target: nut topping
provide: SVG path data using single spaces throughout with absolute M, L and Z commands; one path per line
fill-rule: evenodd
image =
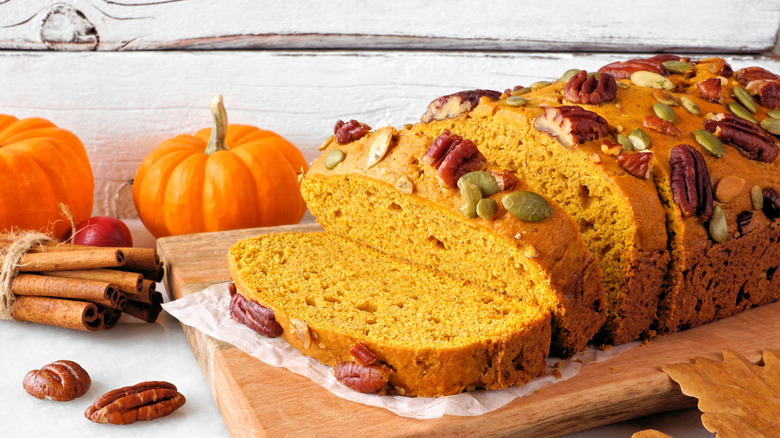
M 405 174 L 395 181 L 394 185 L 397 190 L 402 193 L 410 195 L 414 192 L 414 184 Z
M 778 149 L 777 140 L 770 134 L 756 124 L 738 117 L 729 114 L 721 113 L 704 122 L 704 126 L 706 130 L 722 140 L 732 143 L 742 155 L 750 159 L 771 163 L 775 160 L 778 154 Z
M 586 70 L 581 70 L 568 81 L 564 89 L 564 97 L 571 102 L 581 104 L 591 104 L 596 105 L 615 100 L 617 93 L 617 85 L 615 80 L 610 74 L 606 73 L 599 74 L 597 79 L 595 75 L 588 76 Z
M 480 169 L 487 160 L 472 141 L 451 133 L 449 130 L 444 130 L 440 136 L 436 138 L 426 152 L 422 159 L 424 163 L 433 167 L 437 170 L 437 179 L 446 187 L 456 187 L 458 179 L 467 173 Z
M 742 178 L 735 175 L 727 175 L 720 179 L 717 184 L 714 194 L 716 199 L 721 202 L 729 202 L 737 198 L 742 192 L 744 190 L 746 181 Z
M 502 93 L 492 90 L 486 90 L 478 89 L 458 92 L 450 95 L 442 96 L 434 100 L 428 105 L 427 110 L 421 118 L 421 121 L 427 123 L 436 120 L 443 120 L 456 117 L 471 110 L 477 106 L 482 97 L 486 97 L 494 101 L 499 99 Z
M 236 292 L 234 283 L 230 283 L 231 299 L 229 309 L 232 318 L 261 334 L 268 337 L 279 337 L 282 333 L 282 328 L 275 319 L 273 310 L 247 299 L 240 294 Z
M 519 181 L 518 177 L 514 174 L 506 170 L 492 170 L 490 173 L 495 179 L 498 184 L 501 191 L 509 189 L 515 186 Z
M 659 117 L 655 116 L 646 116 L 643 122 L 643 126 L 645 127 L 667 135 L 676 136 L 681 136 L 682 132 L 670 122 Z
M 737 216 L 737 224 L 740 235 L 745 235 L 748 227 L 752 219 L 753 215 L 753 211 L 741 211 Z
M 544 113 L 536 117 L 534 121 L 534 128 L 551 136 L 557 138 L 562 145 L 569 148 L 582 143 L 609 135 L 609 128 L 605 119 L 597 114 L 577 106 L 562 106 L 558 107 L 546 107 Z
M 309 348 L 311 345 L 311 335 L 308 324 L 304 321 L 299 319 L 294 318 L 290 318 L 290 323 L 295 334 L 297 339 L 302 342 L 302 346 L 305 348 Z
M 679 60 L 679 57 L 674 57 L 671 59 L 663 59 L 659 56 L 643 59 L 633 59 L 625 61 L 612 63 L 604 66 L 599 69 L 599 73 L 608 73 L 616 79 L 626 79 L 630 78 L 632 74 L 638 71 L 648 71 L 662 75 L 667 76 L 668 72 L 661 62 L 672 60 Z
M 87 372 L 77 363 L 67 360 L 59 360 L 44 366 L 39 370 L 32 370 L 24 377 L 23 384 L 24 389 L 31 395 L 40 399 L 46 398 L 56 401 L 69 401 L 84 395 L 89 389 L 91 385 L 91 379 Z
M 176 386 L 167 382 L 157 381 L 141 382 L 136 385 L 113 390 L 101 396 L 86 409 L 85 417 L 94 422 L 101 423 L 110 423 L 120 425 L 130 424 L 139 421 L 147 421 L 169 415 L 184 404 L 186 400 L 184 396 L 178 392 Z
M 639 153 L 627 152 L 622 152 L 617 157 L 619 164 L 630 174 L 641 179 L 647 179 L 650 177 L 652 170 L 652 163 L 653 153 L 649 151 L 637 152 Z
M 697 83 L 698 89 L 702 97 L 706 100 L 710 102 L 717 103 L 722 103 L 722 85 L 720 79 L 716 78 L 710 78 L 703 81 Z
M 705 160 L 701 153 L 692 146 L 685 144 L 679 144 L 672 149 L 670 158 L 671 172 L 670 185 L 674 201 L 678 204 L 684 216 L 700 215 L 706 221 L 711 217 L 713 209 L 713 199 L 712 186 Z
M 762 192 L 763 196 L 763 205 L 762 209 L 764 213 L 768 218 L 772 220 L 777 219 L 780 215 L 780 195 L 774 189 L 770 187 L 765 187 Z
M 748 67 L 746 68 L 740 69 L 735 72 L 734 77 L 741 85 L 746 86 L 751 82 L 756 81 L 768 80 L 772 81 L 780 78 L 779 76 L 761 67 Z
M 356 121 L 353 119 L 348 122 L 345 122 L 341 120 L 337 121 L 334 127 L 334 134 L 337 144 L 346 144 L 360 139 L 371 130 L 370 126 Z
M 350 355 L 357 364 L 362 365 L 370 365 L 374 363 L 378 360 L 377 358 L 366 346 L 359 342 L 355 342 L 350 349 Z
M 386 386 L 388 379 L 387 372 L 379 365 L 362 365 L 352 362 L 341 362 L 335 366 L 334 373 L 337 380 L 352 389 L 364 393 L 376 393 Z
M 762 81 L 751 81 L 746 87 L 746 89 L 750 94 L 755 95 L 759 103 L 763 106 L 771 110 L 780 109 L 780 80 L 768 81 L 770 80 L 764 80 Z

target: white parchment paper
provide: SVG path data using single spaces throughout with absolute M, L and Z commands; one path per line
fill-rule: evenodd
M 183 323 L 199 330 L 208 335 L 233 345 L 267 364 L 278 367 L 284 367 L 293 372 L 306 377 L 339 397 L 355 402 L 387 409 L 401 416 L 419 419 L 438 418 L 445 414 L 449 415 L 470 416 L 480 415 L 502 407 L 516 398 L 532 393 L 544 386 L 568 379 L 580 372 L 587 364 L 600 362 L 638 345 L 638 342 L 617 346 L 605 351 L 591 348 L 566 360 L 547 358 L 548 374 L 532 380 L 527 384 L 502 390 L 483 390 L 436 398 L 373 395 L 360 393 L 350 389 L 338 382 L 333 375 L 330 366 L 323 365 L 314 359 L 303 355 L 280 338 L 266 338 L 232 319 L 229 314 L 229 295 L 227 283 L 220 283 L 195 294 L 162 305 L 164 309 Z M 556 368 L 561 375 L 558 379 L 551 373 Z

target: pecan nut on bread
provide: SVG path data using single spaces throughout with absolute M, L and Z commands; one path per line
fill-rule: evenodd
M 550 312 L 552 319 L 552 355 L 567 357 L 581 351 L 606 320 L 605 301 L 597 265 L 579 235 L 577 226 L 561 208 L 530 190 L 527 184 L 505 170 L 489 164 L 471 140 L 445 132 L 430 136 L 420 132 L 386 127 L 340 145 L 337 138 L 323 146 L 324 151 L 304 176 L 301 185 L 303 196 L 316 219 L 327 231 L 364 244 L 386 254 L 491 288 L 521 300 L 535 302 Z
M 780 276 L 774 275 L 780 262 L 780 223 L 775 220 L 773 195 L 780 191 L 780 163 L 777 159 L 780 111 L 780 76 L 755 66 L 734 71 L 722 58 L 694 60 L 672 55 L 660 55 L 610 64 L 595 72 L 571 71 L 555 82 L 511 89 L 499 97 L 483 95 L 478 103 L 458 111 L 438 112 L 452 96 L 439 97 L 410 132 L 433 136 L 447 130 L 472 140 L 489 162 L 513 171 L 546 196 L 557 202 L 577 223 L 588 248 L 598 260 L 607 297 L 608 319 L 598 339 L 618 344 L 658 332 L 669 332 L 697 326 L 780 298 Z
M 301 352 L 333 367 L 336 377 L 351 388 L 364 392 L 421 396 L 444 396 L 477 387 L 495 389 L 523 383 L 543 373 L 550 343 L 550 316 L 546 310 L 508 294 L 457 279 L 433 270 L 399 260 L 330 233 L 286 233 L 260 236 L 239 241 L 231 247 L 228 258 L 231 275 L 235 283 L 236 294 L 272 310 L 274 323 L 281 326 L 281 337 Z

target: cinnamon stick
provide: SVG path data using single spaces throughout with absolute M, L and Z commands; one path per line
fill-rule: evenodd
M 126 303 L 126 296 L 109 283 L 100 281 L 53 277 L 31 274 L 18 274 L 11 282 L 11 291 L 17 296 L 37 296 L 73 299 L 91 302 L 119 309 L 123 308 Z
M 119 322 L 122 312 L 116 309 L 104 308 L 100 310 L 102 315 L 103 324 L 102 328 L 107 330 L 113 328 Z
M 94 303 L 56 298 L 31 296 L 18 296 L 15 301 L 13 307 L 13 319 L 85 331 L 98 331 L 103 325 L 103 316 Z
M 117 267 L 124 265 L 125 261 L 125 257 L 122 250 L 110 249 L 92 249 L 84 251 L 52 252 L 28 253 L 23 257 L 19 266 L 19 272 L 34 272 L 91 269 Z
M 94 280 L 109 283 L 121 291 L 126 293 L 135 295 L 141 292 L 143 277 L 141 274 L 110 269 L 91 269 L 87 270 L 51 271 L 42 273 L 48 276 L 88 280 Z
M 118 247 L 103 247 L 54 242 L 47 242 L 42 245 L 34 247 L 30 252 L 67 252 L 93 250 L 117 250 L 122 251 L 125 256 L 125 261 L 124 268 L 136 271 L 156 271 L 160 262 L 159 256 L 154 248 Z
M 161 302 L 143 303 L 135 301 L 128 301 L 127 305 L 124 310 L 125 313 L 146 322 L 155 323 L 162 309 Z

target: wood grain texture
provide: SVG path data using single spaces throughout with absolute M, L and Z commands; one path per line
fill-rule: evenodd
M 278 48 L 432 49 L 436 50 L 635 51 L 759 52 L 773 49 L 780 21 L 780 4 L 773 0 L 738 0 L 714 4 L 708 0 L 633 2 L 606 0 L 596 4 L 574 0 L 555 0 L 544 2 L 493 1 L 489 4 L 465 0 L 422 2 L 403 0 L 391 2 L 364 2 L 356 0 L 329 2 L 254 0 L 61 0 L 6 0 L 0 4 L 0 49 L 115 50 Z
M 498 90 L 539 80 L 554 80 L 571 67 L 593 70 L 610 62 L 635 56 L 628 54 L 534 54 L 391 51 L 387 52 L 249 51 L 220 51 L 216 52 L 126 52 L 118 53 L 0 52 L 0 78 L 21 85 L 0 87 L 1 111 L 21 117 L 41 116 L 77 134 L 85 144 L 96 179 L 94 215 L 110 214 L 125 218 L 135 217 L 129 184 L 144 157 L 164 140 L 212 125 L 209 103 L 216 93 L 223 93 L 230 123 L 251 124 L 275 131 L 296 144 L 309 162 L 318 155 L 317 147 L 330 135 L 336 120 L 354 118 L 377 128 L 387 125 L 401 126 L 418 120 L 431 99 L 464 89 L 489 88 Z M 737 56 L 728 58 L 735 69 L 756 64 L 780 73 L 780 58 Z
M 514 401 L 501 409 L 476 417 L 447 416 L 431 420 L 418 420 L 400 417 L 383 409 L 356 404 L 336 397 L 305 378 L 283 369 L 269 366 L 235 348 L 222 344 L 217 347 L 204 342 L 205 336 L 189 336 L 193 349 L 202 365 L 207 359 L 212 365 L 206 374 L 231 435 L 239 437 L 312 436 L 328 437 L 359 436 L 389 437 L 406 436 L 442 436 L 533 437 L 556 436 L 659 412 L 695 406 L 696 400 L 683 395 L 678 386 L 660 368 L 662 364 L 684 362 L 700 356 L 720 359 L 723 349 L 733 349 L 755 363 L 764 349 L 780 349 L 780 302 L 747 311 L 730 318 L 683 332 L 657 338 L 605 362 L 590 365 L 575 377 L 546 387 L 531 395 Z M 163 238 L 158 241 L 160 252 L 168 267 L 168 289 L 177 297 L 200 290 L 192 284 L 228 280 L 226 249 L 236 240 L 262 233 L 289 231 L 317 232 L 321 230 L 317 224 L 302 225 Z

